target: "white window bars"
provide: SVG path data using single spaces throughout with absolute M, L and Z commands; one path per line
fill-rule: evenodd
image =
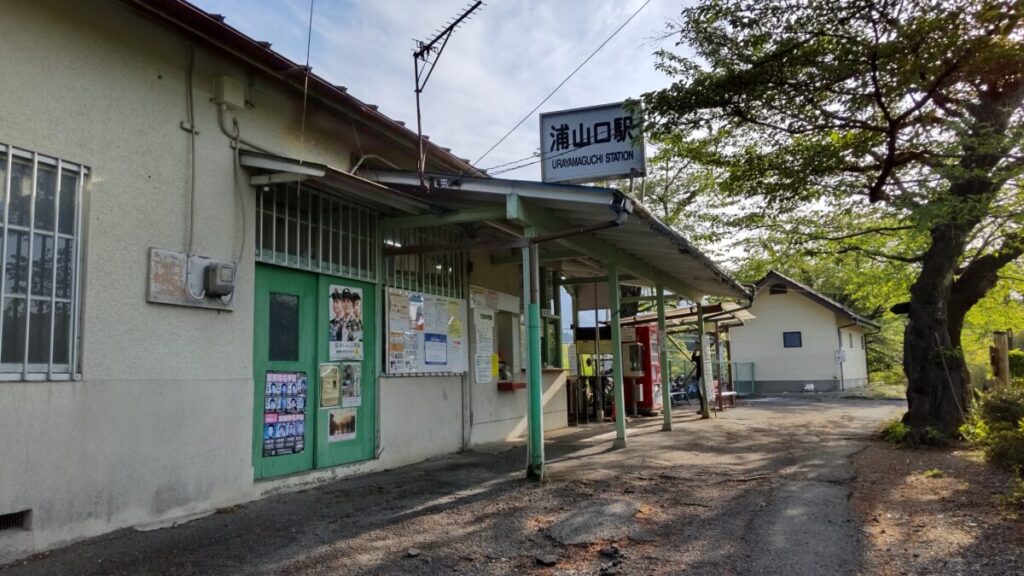
M 378 216 L 376 212 L 306 185 L 300 187 L 294 184 L 276 184 L 257 188 L 257 222 L 256 235 L 257 261 L 371 282 L 377 282 Z
M 0 220 L 0 334 L 0 380 L 68 380 L 78 373 L 78 334 L 79 330 L 82 194 L 88 169 L 79 164 L 0 144 L 0 189 L 3 193 Z

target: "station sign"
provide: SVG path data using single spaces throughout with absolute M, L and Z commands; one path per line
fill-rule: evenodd
M 542 167 L 542 180 L 546 183 L 580 183 L 645 175 L 645 151 L 638 112 L 627 109 L 624 102 L 546 113 L 540 115 Z

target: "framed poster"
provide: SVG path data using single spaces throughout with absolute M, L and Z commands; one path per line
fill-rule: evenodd
M 466 341 L 466 301 L 391 288 L 387 292 L 388 300 L 387 309 L 387 370 L 389 374 L 454 373 L 466 372 L 468 368 L 468 347 Z

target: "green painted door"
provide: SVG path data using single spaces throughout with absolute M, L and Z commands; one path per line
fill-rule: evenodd
M 299 472 L 313 468 L 315 451 L 311 443 L 314 438 L 317 367 L 316 347 L 317 275 L 257 264 L 255 286 L 254 364 L 255 402 L 254 470 L 256 478 L 266 478 Z
M 319 279 L 319 318 L 323 319 L 320 329 L 321 340 L 317 350 L 320 364 L 335 367 L 340 378 L 340 394 L 324 393 L 318 409 L 316 429 L 316 467 L 321 468 L 369 459 L 374 456 L 376 427 L 376 348 L 377 338 L 376 303 L 377 293 L 375 284 L 322 275 Z
M 255 404 L 254 468 L 256 478 L 267 478 L 373 458 L 376 444 L 376 419 L 377 290 L 374 284 L 271 266 L 256 265 L 254 357 Z

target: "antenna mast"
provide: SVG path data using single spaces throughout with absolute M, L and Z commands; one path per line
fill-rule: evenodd
M 427 191 L 424 173 L 426 159 L 422 123 L 420 96 L 430 78 L 438 60 L 453 33 L 463 22 L 468 20 L 474 12 L 485 3 L 481 0 L 477 0 L 467 6 L 461 14 L 441 29 L 437 30 L 431 39 L 426 42 L 415 40 L 417 48 L 413 52 L 414 62 L 417 126 L 418 138 L 418 160 L 417 164 L 421 186 Z

